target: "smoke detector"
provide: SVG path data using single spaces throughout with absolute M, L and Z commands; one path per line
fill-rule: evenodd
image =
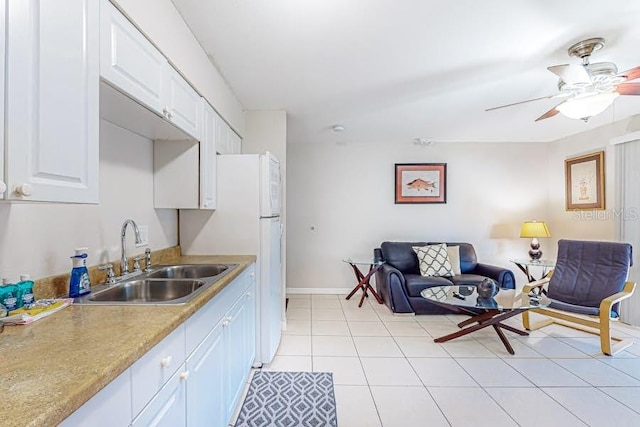
M 414 138 L 413 140 L 414 144 L 427 147 L 433 146 L 435 143 L 435 141 L 425 138 Z

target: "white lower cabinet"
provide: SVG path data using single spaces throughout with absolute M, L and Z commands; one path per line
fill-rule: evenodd
M 239 400 L 251 366 L 255 355 L 255 334 L 251 332 L 255 330 L 255 313 L 254 286 L 250 286 L 242 297 L 231 310 L 226 320 L 229 322 L 225 332 L 227 356 L 228 360 L 228 387 L 226 391 L 227 399 L 226 417 L 230 419 Z
M 224 375 L 226 375 L 224 337 L 223 338 L 224 327 L 219 323 L 209 334 L 197 349 L 187 358 L 187 368 L 190 374 L 187 384 L 187 425 L 192 426 L 224 426 L 227 418 L 224 406 L 225 387 Z
M 224 311 L 220 311 L 215 300 L 203 308 L 211 313 L 203 312 L 203 317 L 194 319 L 193 323 L 187 325 L 187 348 L 189 344 L 189 330 L 198 335 L 202 333 L 202 327 L 208 319 L 206 315 L 218 315 L 219 319 L 200 346 L 196 348 L 187 360 L 187 366 L 191 376 L 187 385 L 187 425 L 195 427 L 204 425 L 213 426 L 227 426 L 241 397 L 241 393 L 249 376 L 255 353 L 255 279 L 251 274 L 256 269 L 253 264 L 235 280 L 238 286 L 233 289 L 226 288 L 220 300 L 226 306 Z M 226 313 L 220 318 L 220 313 Z
M 224 427 L 229 424 L 249 375 L 255 354 L 255 264 L 252 264 L 203 307 L 155 346 L 118 377 L 60 424 L 64 427 L 75 427 L 164 426 L 169 427 L 192 426 Z
M 186 426 L 186 384 L 189 377 L 189 373 L 185 368 L 185 364 L 182 364 L 177 371 L 167 382 L 153 398 L 143 410 L 133 421 L 130 426 L 135 427 L 152 426 L 177 427 Z

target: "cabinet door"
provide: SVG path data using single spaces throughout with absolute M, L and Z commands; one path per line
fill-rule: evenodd
M 231 131 L 229 127 L 220 116 L 216 116 L 216 148 L 218 152 L 223 155 L 226 154 L 231 154 L 230 146 L 229 145 L 230 131 Z
M 163 99 L 165 91 L 164 86 L 165 68 L 168 64 L 163 55 L 144 37 L 142 33 L 107 0 L 101 0 L 100 49 L 100 77 L 139 102 L 161 115 L 165 106 Z
M 188 380 L 189 373 L 185 368 L 184 362 L 180 368 L 153 398 L 138 416 L 133 421 L 131 425 L 133 427 L 151 426 L 166 427 L 177 427 L 186 426 L 186 383 Z
M 251 368 L 251 363 L 248 363 L 248 356 L 251 350 L 250 346 L 255 347 L 255 341 L 249 342 L 251 329 L 255 329 L 255 324 L 250 322 L 251 316 L 249 310 L 249 302 L 254 300 L 247 298 L 246 292 L 241 299 L 235 304 L 228 314 L 227 321 L 229 322 L 225 332 L 228 367 L 227 402 L 227 417 L 231 417 L 238 402 Z
M 187 425 L 195 427 L 208 425 L 213 426 L 220 426 L 227 425 L 230 420 L 226 417 L 225 392 L 226 381 L 225 352 L 223 336 L 224 325 L 218 324 L 209 334 L 187 360 L 187 368 L 190 374 L 187 384 Z
M 164 108 L 166 117 L 174 124 L 192 136 L 197 140 L 201 140 L 201 109 L 200 96 L 189 84 L 168 62 L 165 67 L 165 85 L 166 94 L 164 97 L 166 103 Z
M 59 427 L 124 427 L 129 426 L 132 418 L 131 405 L 131 395 L 130 372 L 128 369 L 110 383 L 60 424 Z
M 5 164 L 9 199 L 90 203 L 98 203 L 99 79 L 99 4 L 94 0 L 24 0 L 7 2 L 7 69 L 6 152 Z
M 241 154 L 241 140 L 240 136 L 236 134 L 233 130 L 229 128 L 228 136 L 228 143 L 231 154 Z
M 246 332 L 244 336 L 245 341 L 244 343 L 245 349 L 244 366 L 248 373 L 254 363 L 256 352 L 256 290 L 254 276 L 250 277 L 251 284 L 244 295 L 246 308 Z
M 216 114 L 212 107 L 202 97 L 203 110 L 202 137 L 200 141 L 200 209 L 216 209 L 216 167 L 217 163 L 216 146 Z

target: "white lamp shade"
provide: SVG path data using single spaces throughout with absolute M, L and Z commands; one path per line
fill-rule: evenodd
M 619 94 L 616 92 L 612 92 L 608 93 L 600 93 L 581 96 L 568 100 L 556 107 L 561 113 L 567 117 L 574 119 L 583 119 L 591 117 L 601 113 L 612 104 Z

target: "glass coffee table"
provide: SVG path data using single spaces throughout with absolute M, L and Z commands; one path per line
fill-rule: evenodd
M 544 295 L 530 295 L 519 293 L 512 289 L 502 289 L 492 298 L 479 298 L 475 284 L 466 286 L 437 286 L 424 289 L 421 293 L 422 297 L 433 303 L 450 310 L 455 313 L 470 315 L 470 318 L 458 323 L 459 330 L 450 334 L 434 339 L 434 341 L 439 343 L 451 340 L 490 326 L 494 329 L 509 353 L 515 354 L 513 349 L 502 329 L 507 330 L 522 336 L 529 336 L 528 332 L 524 331 L 503 323 L 503 321 L 527 310 L 549 306 L 550 300 Z

